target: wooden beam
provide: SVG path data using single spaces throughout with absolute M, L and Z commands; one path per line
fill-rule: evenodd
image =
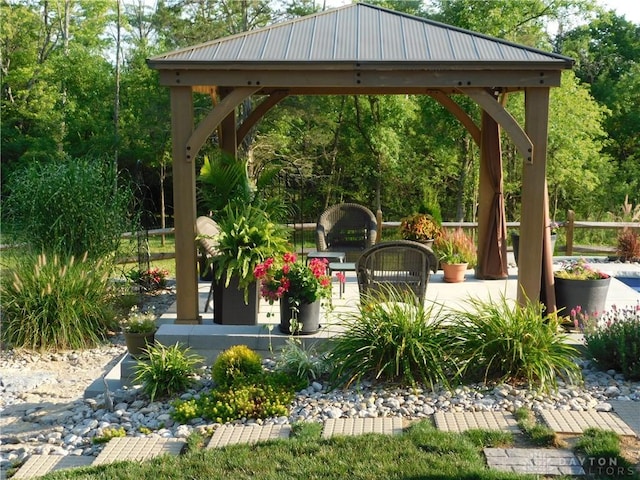
M 266 88 L 308 87 L 315 88 L 335 87 L 372 88 L 379 90 L 389 87 L 409 88 L 413 87 L 452 88 L 475 87 L 479 88 L 510 87 L 523 88 L 543 85 L 548 86 L 560 86 L 560 71 L 532 70 L 528 69 L 516 70 L 441 70 L 425 66 L 420 69 L 410 69 L 392 68 L 388 65 L 377 70 L 370 70 L 350 64 L 348 69 L 296 69 L 292 67 L 283 67 L 279 70 L 260 69 L 242 70 L 206 70 L 196 66 L 173 70 L 160 70 L 160 85 L 175 86 L 177 77 L 181 85 L 199 86 L 203 85 L 234 86 Z
M 239 146 L 254 125 L 272 108 L 289 95 L 289 94 L 285 89 L 280 91 L 276 91 L 271 94 L 259 104 L 239 127 L 236 134 L 236 138 L 237 146 Z
M 474 88 L 465 88 L 459 90 L 468 95 L 482 107 L 494 120 L 500 124 L 509 135 L 518 150 L 527 162 L 531 162 L 533 157 L 533 145 L 530 139 L 517 122 L 496 98 L 484 89 Z
M 220 123 L 234 111 L 235 107 L 245 99 L 259 90 L 259 87 L 237 87 L 221 100 L 200 123 L 187 142 L 185 155 L 189 162 L 195 158 L 206 140 Z
M 176 297 L 177 307 L 177 314 L 176 323 L 192 324 L 199 323 L 198 292 L 196 264 L 197 256 L 195 238 L 196 210 L 195 163 L 187 155 L 187 144 L 193 130 L 193 103 L 191 87 L 180 86 L 170 88 L 172 129 L 173 179 L 175 231 L 176 267 L 176 282 L 179 286 Z
M 442 105 L 460 121 L 470 134 L 477 146 L 481 147 L 481 134 L 480 129 L 464 110 L 449 96 L 441 92 L 432 92 L 428 94 Z
M 522 178 L 521 213 L 518 282 L 518 302 L 523 305 L 527 301 L 538 301 L 540 294 L 543 251 L 543 240 L 546 218 L 544 197 L 545 193 L 547 141 L 548 126 L 549 88 L 531 88 L 526 90 L 525 101 L 525 125 L 526 131 L 534 146 L 532 163 L 524 162 Z

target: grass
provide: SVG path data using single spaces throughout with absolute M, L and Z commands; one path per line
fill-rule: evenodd
M 400 436 L 370 434 L 357 437 L 336 437 L 326 440 L 319 439 L 319 427 L 303 427 L 303 433 L 289 439 L 254 445 L 237 445 L 219 449 L 203 450 L 198 447 L 178 457 L 162 457 L 146 462 L 120 462 L 109 465 L 57 472 L 47 475 L 44 479 L 105 479 L 140 480 L 165 478 L 214 479 L 344 479 L 451 479 L 522 479 L 535 477 L 488 470 L 481 452 L 481 446 L 465 435 L 438 431 L 427 420 L 414 425 Z

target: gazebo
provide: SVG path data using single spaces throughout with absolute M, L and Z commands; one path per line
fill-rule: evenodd
M 409 94 L 429 96 L 441 104 L 463 124 L 480 149 L 477 277 L 487 279 L 505 278 L 507 274 L 504 202 L 502 194 L 502 166 L 500 142 L 500 128 L 507 133 L 523 159 L 520 251 L 528 252 L 519 259 L 518 302 L 544 298 L 549 311 L 555 311 L 546 176 L 548 113 L 550 88 L 560 86 L 561 71 L 572 68 L 573 59 L 361 2 L 160 55 L 147 60 L 149 67 L 158 70 L 161 84 L 170 88 L 172 125 L 177 298 L 177 323 L 199 323 L 196 259 L 196 179 L 195 158 L 208 137 L 218 129 L 220 148 L 233 155 L 247 132 L 273 107 L 289 95 Z M 501 95 L 523 91 L 525 96 L 525 126 L 521 126 L 504 107 Z M 212 99 L 212 109 L 198 125 L 194 125 L 193 92 L 208 93 Z M 451 95 L 467 95 L 482 109 L 480 126 L 461 108 Z M 254 94 L 264 98 L 242 124 L 237 123 L 235 108 Z

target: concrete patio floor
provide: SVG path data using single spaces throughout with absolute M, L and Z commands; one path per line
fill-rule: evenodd
M 214 359 L 221 351 L 235 344 L 245 344 L 265 355 L 287 342 L 288 335 L 279 332 L 277 326 L 279 322 L 279 304 L 270 305 L 263 300 L 259 304 L 258 325 L 236 326 L 214 324 L 212 309 L 204 313 L 205 303 L 210 283 L 201 282 L 199 287 L 200 309 L 202 320 L 202 325 L 175 325 L 176 316 L 174 304 L 160 319 L 161 326 L 156 335 L 156 339 L 162 344 L 169 345 L 179 342 L 190 347 L 209 361 Z M 469 298 L 473 298 L 487 301 L 498 300 L 503 296 L 514 301 L 517 296 L 517 268 L 510 268 L 508 278 L 500 280 L 477 280 L 472 270 L 468 270 L 464 282 L 454 284 L 444 283 L 442 271 L 431 275 L 426 293 L 426 303 L 433 302 L 447 309 L 465 309 Z M 338 281 L 333 279 L 333 311 L 321 311 L 321 329 L 318 333 L 298 337 L 305 343 L 326 340 L 342 330 L 343 324 L 341 317 L 350 312 L 354 312 L 359 302 L 359 293 L 355 272 L 347 272 L 345 290 L 344 294 L 340 298 Z M 598 264 L 598 268 L 614 276 L 611 282 L 605 307 L 634 305 L 640 301 L 640 293 L 615 278 L 615 276 L 640 277 L 640 264 L 604 263 Z

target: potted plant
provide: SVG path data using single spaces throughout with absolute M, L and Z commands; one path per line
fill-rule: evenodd
M 210 259 L 216 276 L 217 284 L 214 290 L 214 322 L 222 324 L 245 325 L 254 325 L 257 321 L 258 294 L 254 272 L 256 266 L 269 258 L 284 252 L 288 249 L 287 228 L 272 221 L 268 213 L 262 209 L 251 204 L 233 206 L 228 205 L 217 220 L 220 233 L 215 237 L 219 254 Z
M 476 248 L 472 239 L 460 228 L 451 231 L 446 229 L 442 230 L 439 236 L 435 239 L 434 248 L 436 255 L 439 259 L 444 273 L 444 282 L 453 283 L 464 281 L 464 276 L 467 268 L 475 266 L 476 260 Z
M 554 271 L 554 282 L 557 307 L 561 314 L 566 316 L 578 306 L 586 315 L 596 315 L 603 312 L 610 282 L 610 276 L 594 268 L 583 258 L 563 263 L 558 271 Z
M 124 333 L 125 341 L 129 354 L 135 358 L 142 358 L 146 356 L 148 346 L 153 344 L 155 339 L 155 334 L 157 327 L 155 321 L 157 317 L 153 307 L 144 312 L 140 311 L 138 306 L 132 307 L 124 326 Z
M 271 305 L 278 299 L 280 303 L 280 329 L 282 333 L 301 334 L 315 333 L 319 328 L 319 318 L 321 299 L 331 299 L 331 279 L 327 274 L 327 263 L 326 259 L 315 258 L 310 260 L 308 265 L 298 261 L 296 255 L 290 251 L 281 256 L 269 258 L 255 268 L 254 275 L 261 283 L 260 293 Z
M 154 267 L 144 270 L 139 270 L 133 269 L 126 275 L 129 279 L 138 285 L 143 289 L 147 291 L 155 291 L 161 289 L 166 288 L 169 271 L 163 268 Z
M 409 240 L 417 241 L 431 246 L 440 231 L 440 224 L 433 216 L 427 213 L 417 213 L 402 219 L 400 227 L 401 234 L 404 239 Z

